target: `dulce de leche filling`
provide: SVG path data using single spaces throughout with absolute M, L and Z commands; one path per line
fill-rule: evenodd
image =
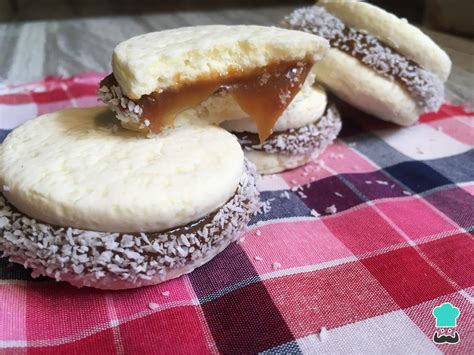
M 174 119 L 181 112 L 199 104 L 220 89 L 227 90 L 240 107 L 249 117 L 255 121 L 261 143 L 272 133 L 272 129 L 276 121 L 300 90 L 313 64 L 309 59 L 304 61 L 278 62 L 247 72 L 236 70 L 230 72 L 224 76 L 202 79 L 194 82 L 181 84 L 176 88 L 172 88 L 159 92 L 154 92 L 148 95 L 143 95 L 139 100 L 131 100 L 135 105 L 118 105 L 121 111 L 133 110 L 137 115 L 141 123 L 145 123 L 149 130 L 154 133 L 158 133 L 165 127 L 173 126 Z M 100 84 L 101 88 L 104 86 L 113 92 L 112 88 L 118 84 L 112 72 Z M 139 110 L 134 106 L 139 105 Z

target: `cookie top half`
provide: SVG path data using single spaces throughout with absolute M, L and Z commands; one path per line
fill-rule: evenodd
M 41 116 L 27 122 L 13 131 L 6 139 L 0 148 L 0 178 L 6 198 L 22 212 L 41 221 L 58 226 L 66 226 L 98 231 L 123 232 L 140 232 L 159 231 L 187 224 L 216 210 L 234 195 L 244 168 L 243 153 L 235 137 L 223 129 L 212 126 L 188 126 L 165 131 L 148 139 L 136 133 L 118 127 L 112 113 L 103 107 L 82 109 L 69 109 Z
M 320 59 L 328 48 L 328 43 L 324 39 L 305 33 L 273 27 L 242 25 L 236 26 L 213 25 L 209 26 L 196 26 L 149 33 L 131 38 L 117 45 L 114 51 L 112 62 L 113 72 L 124 94 L 133 100 L 154 92 L 160 92 L 184 84 L 226 76 L 236 72 L 245 72 L 280 61 L 308 60 L 314 62 Z
M 395 15 L 388 12 L 381 8 L 363 1 L 355 0 L 346 0 L 342 1 L 332 0 L 319 0 L 316 4 L 324 7 L 329 12 L 341 20 L 348 26 L 366 31 L 394 48 L 400 53 L 413 60 L 420 65 L 438 76 L 442 81 L 446 81 L 450 73 L 452 64 L 446 52 L 437 45 L 434 41 L 415 26 L 408 23 L 406 19 L 399 18 Z

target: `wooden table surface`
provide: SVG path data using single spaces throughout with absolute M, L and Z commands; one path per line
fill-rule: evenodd
M 85 71 L 94 71 L 107 72 L 111 71 L 110 63 L 112 50 L 118 42 L 138 34 L 183 26 L 211 24 L 249 24 L 276 25 L 283 16 L 291 11 L 294 7 L 284 6 L 275 7 L 213 10 L 168 12 L 146 15 L 103 17 L 9 23 L 0 24 L 0 83 L 18 83 L 34 80 L 50 74 L 68 76 Z M 452 73 L 446 85 L 447 99 L 457 103 L 468 103 L 474 107 L 474 41 L 458 37 L 426 30 L 429 35 L 446 50 L 453 62 Z

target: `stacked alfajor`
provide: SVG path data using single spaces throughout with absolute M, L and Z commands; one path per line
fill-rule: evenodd
M 328 114 L 323 93 L 305 84 L 314 64 L 323 57 L 329 47 L 327 41 L 311 34 L 277 28 L 253 26 L 198 26 L 145 34 L 120 43 L 113 52 L 113 73 L 100 84 L 100 96 L 112 108 L 69 109 L 40 116 L 21 125 L 8 135 L 0 149 L 0 185 L 4 187 L 0 202 L 0 248 L 12 261 L 33 269 L 33 276 L 44 275 L 79 286 L 88 286 L 106 289 L 124 289 L 156 284 L 190 272 L 210 260 L 239 237 L 260 205 L 255 180 L 255 167 L 247 160 L 237 137 L 218 125 L 229 119 L 252 117 L 251 133 L 258 134 L 260 143 L 272 136 L 275 121 L 279 130 L 293 129 L 284 117 L 300 99 L 294 99 L 303 91 L 314 98 L 319 109 L 311 108 L 314 119 Z M 239 106 L 245 117 L 229 117 L 224 106 L 216 104 L 222 100 Z M 315 121 L 303 119 L 297 124 L 302 128 Z M 211 107 L 220 107 L 222 113 L 218 113 Z

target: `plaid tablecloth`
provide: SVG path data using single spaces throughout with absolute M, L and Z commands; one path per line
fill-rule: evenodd
M 270 211 L 255 218 L 241 242 L 233 244 L 211 262 L 188 275 L 157 286 L 128 291 L 108 292 L 85 288 L 79 289 L 44 278 L 33 280 L 29 271 L 0 258 L 0 353 L 191 353 L 399 353 L 474 352 L 474 323 L 472 301 L 474 290 L 474 244 L 472 238 L 474 222 L 474 116 L 459 106 L 445 104 L 438 113 L 423 116 L 419 125 L 402 129 L 353 111 L 346 116 L 341 138 L 316 161 L 301 169 L 263 178 L 260 182 L 262 197 L 271 207 Z M 27 85 L 0 87 L 0 133 L 3 138 L 18 124 L 37 115 L 71 106 L 91 106 L 97 104 L 95 93 L 101 74 L 84 74 L 69 79 L 51 78 Z M 446 302 L 460 310 L 455 328 L 437 328 L 432 309 Z M 435 330 L 460 334 L 458 344 L 436 345 L 432 340 Z

